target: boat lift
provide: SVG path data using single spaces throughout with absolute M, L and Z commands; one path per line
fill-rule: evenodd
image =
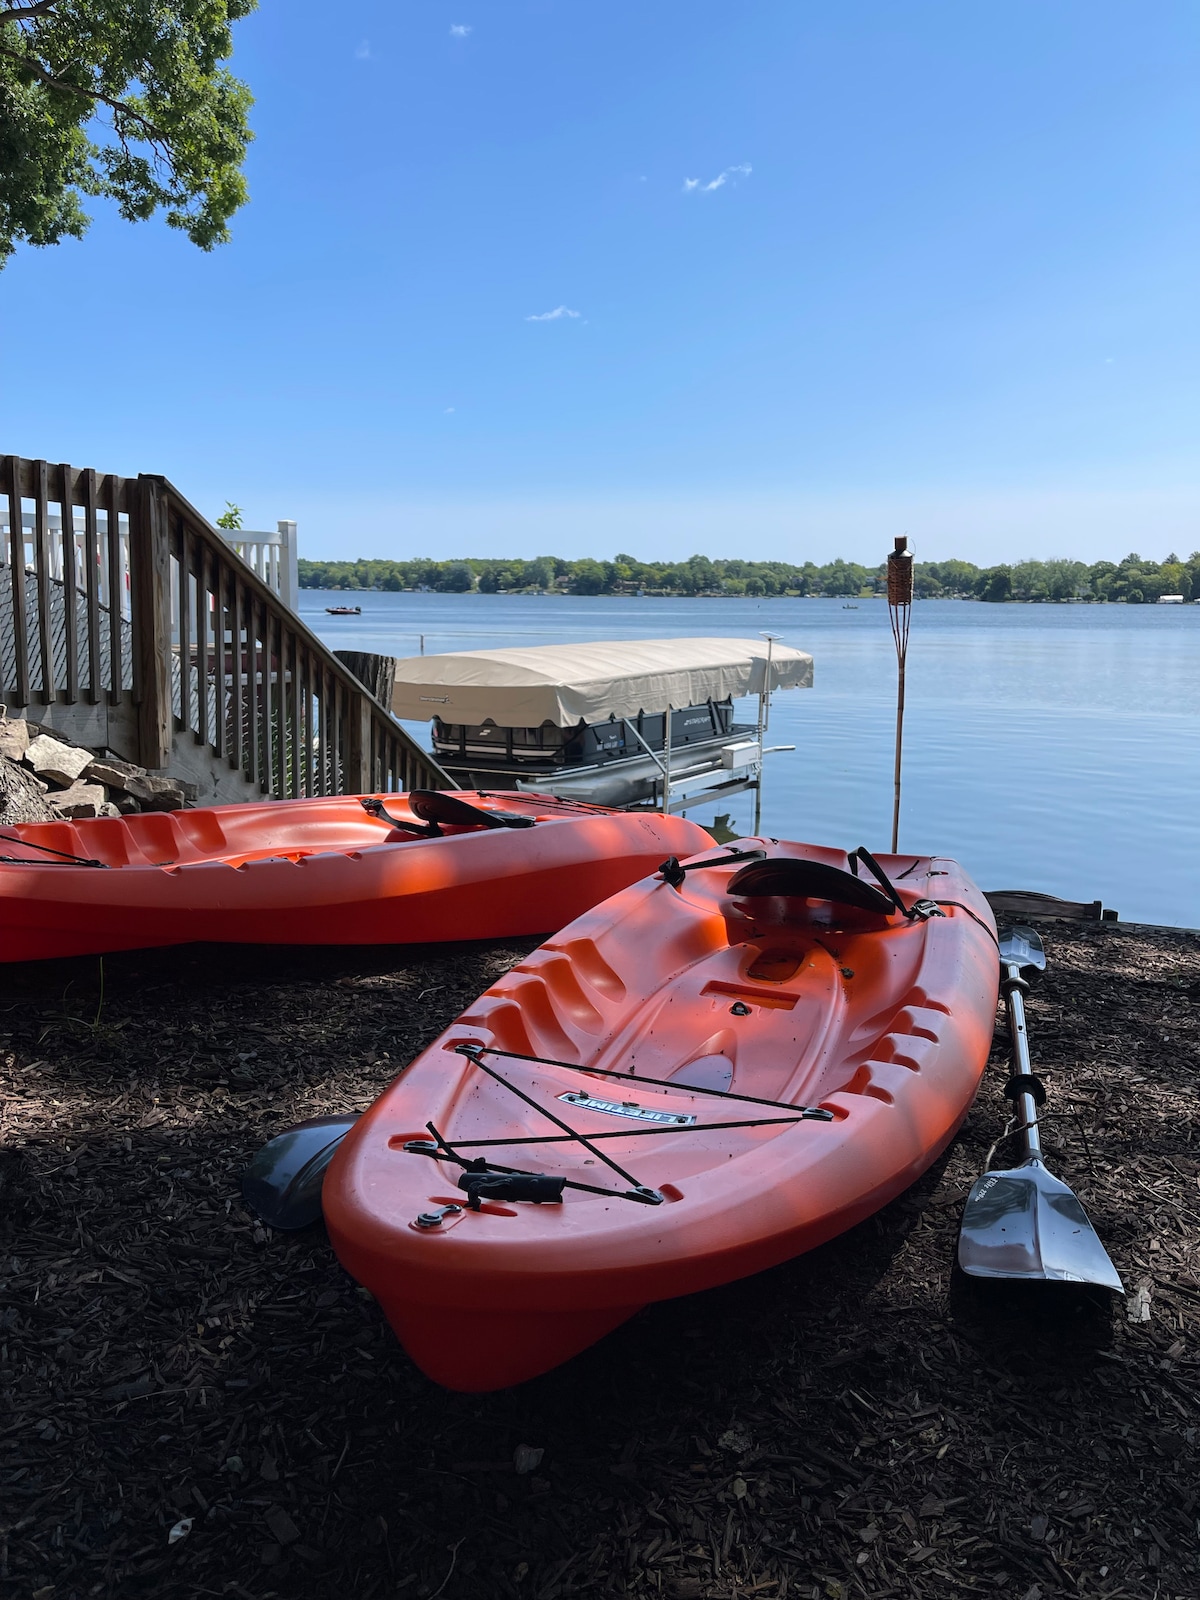
M 403 720 L 433 718 L 433 747 L 440 764 L 465 788 L 513 788 L 629 810 L 682 811 L 748 791 L 755 792 L 755 832 L 760 824 L 764 757 L 791 745 L 766 746 L 772 692 L 784 688 L 812 686 L 812 657 L 766 636 L 763 640 L 704 638 L 617 641 L 424 655 L 397 660 L 391 711 Z M 733 701 L 753 696 L 759 701 L 755 722 L 735 723 Z

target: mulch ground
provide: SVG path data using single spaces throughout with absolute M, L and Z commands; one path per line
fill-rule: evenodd
M 6 970 L 0 1017 L 4 1147 L 0 1157 L 0 1595 L 43 1600 L 109 1595 L 552 1600 L 552 1596 L 719 1597 L 1195 1597 L 1200 1591 L 1196 1533 L 1200 1173 L 1200 938 L 1061 923 L 1046 930 L 1051 970 L 1029 1005 L 1035 1053 L 1059 1115 L 1048 1125 L 1051 1164 L 1081 1196 L 1131 1290 L 1129 1300 L 1051 1287 L 983 1293 L 951 1272 L 960 1204 L 1003 1120 L 1003 1032 L 984 1091 L 952 1152 L 906 1196 L 855 1232 L 784 1268 L 703 1296 L 654 1306 L 569 1365 L 517 1390 L 479 1397 L 440 1392 L 408 1363 L 371 1299 L 341 1272 L 319 1225 L 298 1236 L 267 1233 L 241 1205 L 237 1180 L 247 1158 L 268 1136 L 307 1114 L 366 1106 L 393 1074 L 528 945 L 371 953 L 190 950 L 113 958 L 94 960 Z

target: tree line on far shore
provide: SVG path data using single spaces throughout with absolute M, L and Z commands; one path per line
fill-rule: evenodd
M 886 593 L 886 566 L 869 567 L 839 559 L 825 564 L 713 559 L 698 554 L 682 562 L 643 562 L 621 553 L 609 561 L 542 556 L 531 560 L 503 559 L 299 561 L 300 587 L 349 590 L 521 593 L 557 592 L 579 595 L 772 596 L 867 598 Z M 1163 595 L 1181 595 L 1185 601 L 1200 600 L 1200 550 L 1184 560 L 1172 553 L 1161 564 L 1132 553 L 1120 561 L 1028 560 L 982 568 L 962 559 L 915 563 L 914 589 L 919 598 L 954 598 L 998 602 L 1063 602 L 1068 601 L 1154 603 Z

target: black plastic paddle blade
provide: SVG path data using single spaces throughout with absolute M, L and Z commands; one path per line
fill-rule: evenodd
M 490 829 L 501 828 L 525 828 L 533 826 L 536 819 L 490 812 L 469 803 L 448 792 L 415 789 L 408 792 L 407 799 L 410 810 L 424 821 L 445 825 L 470 826 L 482 826 Z
M 349 1128 L 358 1120 L 358 1113 L 313 1119 L 300 1124 L 273 1138 L 255 1154 L 242 1176 L 242 1194 L 248 1206 L 270 1226 L 287 1231 L 308 1227 L 321 1216 L 321 1196 L 324 1176 L 336 1150 Z
M 881 890 L 843 869 L 827 863 L 799 858 L 775 858 L 752 863 L 739 870 L 729 881 L 728 894 L 741 897 L 790 897 L 819 899 L 868 910 L 886 916 L 894 911 L 894 905 Z

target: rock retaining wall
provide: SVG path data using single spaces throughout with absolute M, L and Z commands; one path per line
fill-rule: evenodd
M 57 737 L 29 719 L 0 717 L 0 823 L 121 816 L 139 812 L 178 810 L 196 802 L 196 785 L 152 773 L 133 763 L 102 755 Z

